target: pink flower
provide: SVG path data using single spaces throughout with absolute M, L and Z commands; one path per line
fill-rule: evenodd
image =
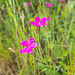
M 32 4 L 29 2 L 26 4 L 29 6 Z
M 44 23 L 48 20 L 49 22 L 49 16 L 47 19 L 46 17 L 39 19 L 41 18 L 37 16 L 36 18 L 35 16 L 35 23 L 34 21 L 30 21 L 31 24 L 36 26 L 39 27 L 46 25 L 48 24 L 46 23 Z
M 61 1 L 65 1 L 63 0 L 58 0 Z
M 46 3 L 47 8 L 48 7 L 51 7 L 53 5 L 49 3 Z
M 21 44 L 22 46 L 26 46 L 26 47 L 20 50 L 21 55 L 22 54 L 26 52 L 28 53 L 32 53 L 34 51 L 30 48 L 36 48 L 38 44 L 39 43 L 34 43 L 34 38 L 30 38 L 27 44 L 27 41 L 22 41 Z

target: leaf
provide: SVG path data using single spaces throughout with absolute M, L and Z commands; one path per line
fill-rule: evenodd
M 68 54 L 68 50 L 63 50 L 63 52 L 62 56 L 67 56 Z
M 48 68 L 45 72 L 46 74 L 47 75 L 60 75 L 57 71 L 53 71 L 53 70 Z
M 29 18 L 30 21 L 34 21 L 34 18 L 30 17 L 32 18 Z
M 36 65 L 35 66 L 37 69 L 42 70 L 46 68 L 44 65 L 43 67 L 41 63 L 39 63 Z M 40 65 L 41 65 L 41 66 L 40 67 Z
M 50 44 L 49 47 L 51 49 L 53 49 L 55 45 L 54 44 Z

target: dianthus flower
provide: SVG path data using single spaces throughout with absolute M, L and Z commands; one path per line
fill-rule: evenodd
M 46 3 L 47 8 L 48 7 L 51 7 L 53 5 L 49 3 Z
M 32 48 L 36 48 L 38 44 L 39 43 L 34 43 L 34 38 L 31 38 L 28 40 L 28 44 L 27 41 L 22 41 L 21 44 L 22 46 L 26 46 L 26 47 L 20 50 L 21 55 L 22 54 L 26 52 L 28 53 L 32 53 L 33 52 Z
M 41 18 L 37 16 L 36 18 L 35 16 L 35 23 L 34 21 L 30 21 L 31 24 L 36 26 L 39 27 L 46 25 L 47 25 L 46 21 L 49 21 L 49 16 L 47 19 L 46 17 L 39 19 Z
M 26 4 L 29 6 L 32 4 L 29 2 Z
M 63 0 L 58 0 L 61 1 L 65 1 Z

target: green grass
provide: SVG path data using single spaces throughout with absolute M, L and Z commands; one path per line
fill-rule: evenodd
M 46 1 L 41 0 L 37 1 L 38 2 L 32 0 L 32 5 L 27 7 L 23 7 L 22 5 L 24 1 L 19 2 L 18 0 L 5 0 L 3 10 L 2 7 L 1 6 L 0 17 L 0 31 L 1 29 L 0 36 L 0 63 L 2 63 L 5 65 L 1 66 L 0 67 L 0 72 L 2 72 L 2 74 L 9 75 L 7 74 L 13 75 L 13 73 L 16 75 L 45 75 L 74 75 L 75 71 L 74 69 L 75 63 L 75 16 L 74 9 L 75 11 L 75 6 L 74 2 L 71 1 L 69 5 L 68 2 L 63 8 L 61 3 L 60 1 L 58 5 L 56 1 L 53 1 L 51 0 L 52 5 L 53 3 L 52 7 L 49 8 L 44 5 L 49 2 L 51 1 Z M 37 48 L 30 54 L 24 53 L 25 54 L 20 54 L 20 50 L 24 47 L 20 44 L 22 40 L 28 41 L 29 39 L 30 38 L 34 38 L 35 40 L 38 44 Z M 46 26 L 44 26 L 40 27 L 40 31 L 38 35 L 38 29 L 37 27 L 30 24 L 29 21 L 34 21 L 34 20 L 36 16 L 43 17 L 50 17 L 50 20 Z M 8 74 L 7 72 L 8 70 Z M 3 11 L 3 14 L 2 12 Z M 8 66 L 5 66 L 6 65 Z

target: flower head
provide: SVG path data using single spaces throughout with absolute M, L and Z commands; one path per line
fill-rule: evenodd
M 48 7 L 51 7 L 53 5 L 49 3 L 46 3 L 47 8 Z
M 26 4 L 29 6 L 32 4 L 29 2 Z
M 63 0 L 58 0 L 61 1 L 65 1 Z
M 32 53 L 34 51 L 30 48 L 36 48 L 38 44 L 39 43 L 34 43 L 34 39 L 32 38 L 31 37 L 28 41 L 28 44 L 27 41 L 22 41 L 21 44 L 22 46 L 26 46 L 26 48 L 21 49 L 20 52 L 22 54 L 26 52 L 28 53 Z
M 47 19 L 46 17 L 39 19 L 41 18 L 37 16 L 36 18 L 35 16 L 35 23 L 34 21 L 30 21 L 31 24 L 36 26 L 39 27 L 46 25 L 47 25 L 46 21 L 48 20 L 49 22 L 49 16 Z

